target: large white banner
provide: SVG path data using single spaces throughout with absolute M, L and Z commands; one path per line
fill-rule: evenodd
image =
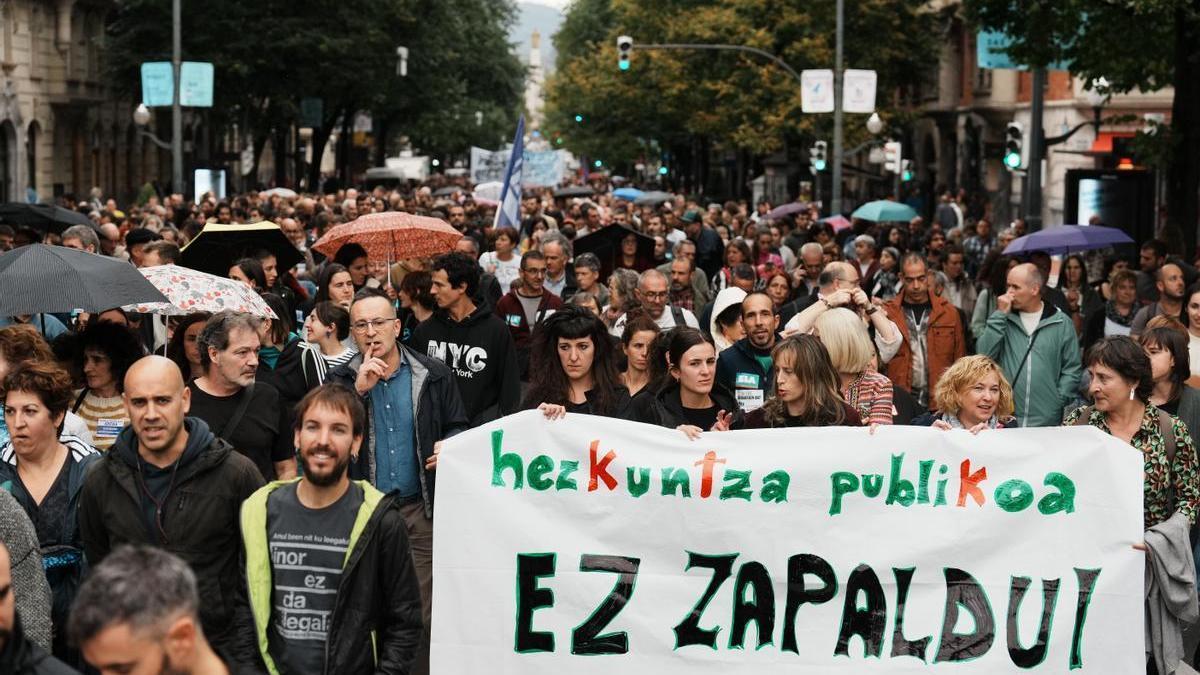
M 584 415 L 548 422 L 534 410 L 504 418 L 446 441 L 437 470 L 432 656 L 434 674 L 764 673 L 769 672 L 858 673 L 1143 672 L 1143 554 L 1131 547 L 1142 540 L 1142 457 L 1131 447 L 1090 427 L 989 431 L 977 435 L 907 427 L 797 429 L 708 433 L 694 443 L 678 431 Z

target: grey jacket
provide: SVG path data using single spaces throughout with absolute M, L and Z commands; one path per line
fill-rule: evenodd
M 1145 589 L 1146 605 L 1145 640 L 1147 659 L 1154 658 L 1158 674 L 1175 674 L 1185 656 L 1183 629 L 1200 619 L 1196 588 L 1196 570 L 1189 535 L 1190 524 L 1184 513 L 1176 512 L 1171 518 L 1150 528 L 1145 533 L 1145 542 L 1148 552 L 1145 570 Z
M 14 593 L 17 613 L 21 618 L 26 638 L 47 651 L 51 648 L 52 626 L 50 615 L 51 605 L 51 592 L 42 565 L 40 546 L 34 526 L 18 502 L 8 491 L 0 489 L 0 540 L 8 550 L 11 563 L 12 586 Z

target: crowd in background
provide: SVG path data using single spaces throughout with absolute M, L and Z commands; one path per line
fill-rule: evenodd
M 270 249 L 249 249 L 230 261 L 228 275 L 262 294 L 275 318 L 225 312 L 163 319 L 121 310 L 0 318 L 0 390 L 5 394 L 0 439 L 0 522 L 13 567 L 16 606 L 28 640 L 73 667 L 97 666 L 98 635 L 143 611 L 174 630 L 180 610 L 192 619 L 188 650 L 159 650 L 172 667 L 219 662 L 275 672 L 427 672 L 431 607 L 434 488 L 440 440 L 521 409 L 539 409 L 551 420 L 582 412 L 678 429 L 685 434 L 769 427 L 915 425 L 988 434 L 1003 428 L 1089 424 L 1138 448 L 1146 456 L 1144 526 L 1188 539 L 1200 501 L 1194 433 L 1200 428 L 1200 273 L 1161 241 L 1068 255 L 1005 256 L 1007 244 L 1028 232 L 1020 219 L 1004 226 L 964 214 L 963 198 L 945 194 L 931 219 L 896 223 L 825 220 L 814 203 L 772 220 L 772 203 L 706 203 L 681 195 L 645 205 L 617 198 L 600 182 L 592 197 L 555 197 L 552 190 L 525 191 L 519 225 L 493 228 L 494 203 L 474 199 L 466 184 L 437 184 L 289 197 L 264 192 L 189 203 L 177 194 L 123 207 L 101 195 L 71 205 L 94 222 L 53 233 L 0 225 L 0 252 L 38 242 L 77 248 L 145 267 L 179 262 L 181 249 L 209 223 L 275 222 L 305 261 L 282 270 Z M 327 258 L 311 246 L 332 227 L 378 211 L 406 211 L 443 219 L 463 234 L 452 251 L 427 259 L 373 260 L 354 242 Z M 328 533 L 336 562 L 353 550 L 368 557 L 341 569 L 336 603 L 319 606 L 326 623 L 300 630 L 285 622 L 288 542 Z M 130 569 L 169 568 L 155 549 L 182 557 L 174 594 L 155 607 L 129 605 L 76 620 L 79 594 L 121 604 L 92 578 L 118 585 Z M 1163 672 L 1183 655 L 1182 644 L 1152 653 L 1149 668 Z M 393 534 L 382 542 L 363 537 L 362 522 Z M 376 573 L 399 560 L 405 572 L 386 582 Z M 39 552 L 42 561 L 40 577 L 26 562 Z

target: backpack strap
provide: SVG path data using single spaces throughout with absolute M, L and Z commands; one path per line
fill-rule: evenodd
M 687 326 L 685 318 L 682 308 L 672 305 L 671 308 L 672 316 L 676 327 L 683 327 Z
M 1158 418 L 1160 433 L 1163 438 L 1165 451 L 1168 461 L 1168 465 L 1172 467 L 1172 472 L 1177 449 L 1176 439 L 1173 430 L 1173 420 L 1170 414 L 1160 409 L 1158 412 Z

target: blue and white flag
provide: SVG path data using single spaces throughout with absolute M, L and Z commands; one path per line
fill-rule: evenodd
M 523 158 L 524 115 L 519 118 L 510 156 L 504 176 L 500 199 L 500 203 L 495 216 L 494 227 L 511 227 L 520 232 L 521 226 L 521 215 L 520 211 Z

